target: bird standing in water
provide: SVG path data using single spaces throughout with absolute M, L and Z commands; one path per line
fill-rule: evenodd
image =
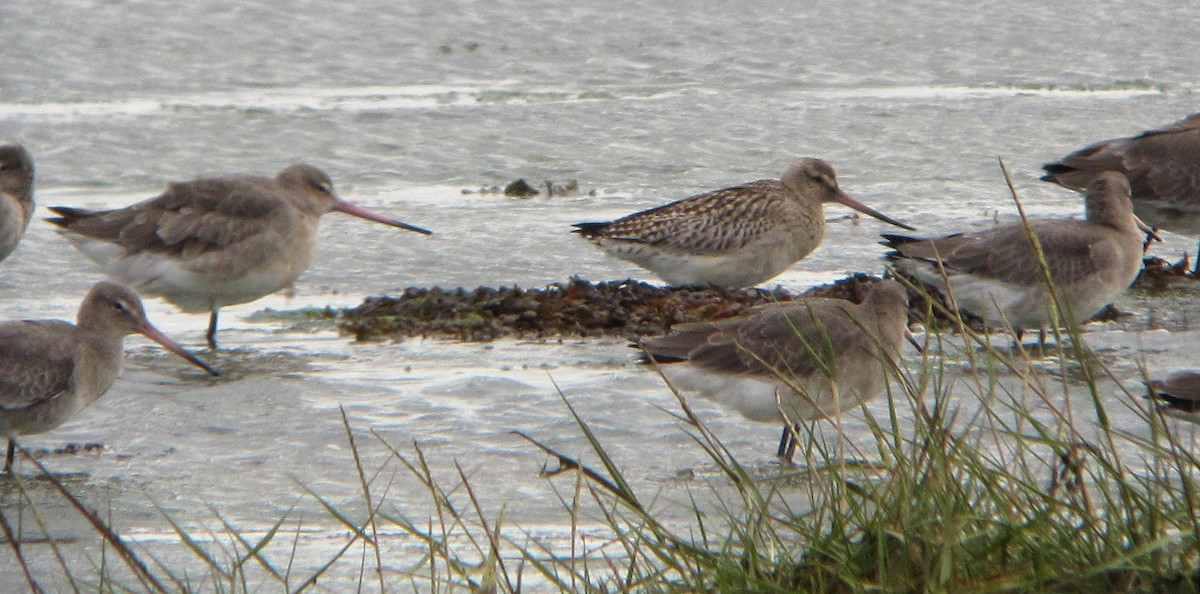
M 666 335 L 644 339 L 641 345 L 675 388 L 695 392 L 734 409 L 752 421 L 785 423 L 777 455 L 791 461 L 795 446 L 789 424 L 836 415 L 880 394 L 885 389 L 888 375 L 898 359 L 907 329 L 907 293 L 899 282 L 888 279 L 875 284 L 861 304 L 833 298 L 804 298 L 784 303 L 760 305 L 739 316 L 678 326 Z
M 1134 212 L 1149 225 L 1174 232 L 1195 236 L 1200 235 L 1200 112 L 1163 128 L 1146 131 L 1134 136 L 1100 141 L 1066 155 L 1061 160 L 1042 166 L 1046 173 L 1041 179 L 1078 191 L 1084 191 L 1101 172 L 1112 171 L 1124 174 L 1129 181 Z
M 1164 380 L 1154 380 L 1148 383 L 1148 397 L 1155 401 L 1162 410 L 1188 414 L 1192 420 L 1196 419 L 1195 413 L 1200 413 L 1200 371 L 1194 370 L 1181 370 L 1170 373 Z
M 211 312 L 206 338 L 210 347 L 216 349 L 218 313 L 222 306 L 250 302 L 288 287 L 309 267 L 316 243 L 319 218 L 334 211 L 424 234 L 432 232 L 380 215 L 338 198 L 328 175 L 311 165 L 299 164 L 287 167 L 274 178 L 250 176 L 229 176 L 169 184 L 162 195 L 124 208 L 99 211 L 62 207 L 50 208 L 60 217 L 48 219 L 81 251 L 100 266 L 105 273 L 145 293 L 161 296 L 186 312 Z
M 219 373 L 166 336 L 149 322 L 139 297 L 131 290 L 115 283 L 103 281 L 93 286 L 81 303 L 75 325 L 59 320 L 25 320 L 0 323 L 0 434 L 8 439 L 4 473 L 11 473 L 17 436 L 40 433 L 56 428 L 103 395 L 116 380 L 124 360 L 123 337 L 135 333 L 143 335 L 216 377 Z
M 1043 277 L 1037 254 L 1022 222 L 1018 222 L 972 233 L 961 233 L 933 239 L 884 234 L 884 244 L 895 250 L 885 256 L 897 270 L 941 291 L 953 307 L 980 316 L 996 328 L 1012 327 L 1019 342 L 1025 328 L 1045 329 L 1053 320 L 1051 292 Z M 1149 229 L 1133 214 L 1127 179 L 1120 173 L 1104 172 L 1090 183 L 1086 196 L 1086 219 L 1029 219 L 1030 226 L 1039 243 L 1060 302 L 1076 321 L 1086 321 L 1132 283 L 1142 266 L 1144 232 Z
M 694 196 L 608 222 L 578 223 L 575 231 L 610 254 L 652 271 L 672 286 L 709 285 L 725 288 L 739 288 L 754 285 L 773 278 L 810 253 L 821 243 L 825 226 L 823 203 L 837 202 L 893 225 L 909 230 L 913 229 L 857 201 L 839 188 L 833 168 L 822 159 L 802 158 L 791 163 L 780 180 L 761 180 Z

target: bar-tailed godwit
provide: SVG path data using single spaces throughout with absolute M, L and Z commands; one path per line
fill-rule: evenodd
M 780 180 L 761 180 L 694 196 L 608 222 L 579 223 L 574 230 L 610 254 L 652 271 L 671 285 L 711 285 L 728 288 L 751 286 L 773 278 L 813 251 L 822 241 L 825 224 L 822 205 L 828 202 L 837 202 L 896 226 L 911 230 L 909 226 L 892 219 L 854 199 L 838 187 L 834 169 L 827 163 L 817 158 L 802 158 L 791 163 Z

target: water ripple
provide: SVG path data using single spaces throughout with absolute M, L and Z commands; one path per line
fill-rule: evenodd
M 432 110 L 490 105 L 662 99 L 688 93 L 712 93 L 688 86 L 680 88 L 622 88 L 574 89 L 550 87 L 534 87 L 508 82 L 486 86 L 460 85 L 371 86 L 335 88 L 312 88 L 300 87 L 203 93 L 155 98 L 151 97 L 103 101 L 56 102 L 29 103 L 23 102 L 0 103 L 0 119 L 51 117 L 111 117 L 168 115 L 184 111 L 238 111 L 272 113 L 312 111 L 366 112 L 412 110 Z M 799 94 L 821 99 L 966 100 L 996 96 L 1005 97 L 1028 95 L 1056 98 L 1097 97 L 1120 99 L 1140 96 L 1165 94 L 1167 90 L 1161 85 L 1142 80 L 1117 85 L 1096 87 L 1024 86 L 881 86 L 801 88 Z

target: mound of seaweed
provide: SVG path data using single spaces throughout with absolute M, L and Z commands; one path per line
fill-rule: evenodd
M 1159 293 L 1168 290 L 1180 281 L 1193 281 L 1200 280 L 1200 271 L 1192 268 L 1188 257 L 1184 255 L 1179 261 L 1172 263 L 1160 257 L 1148 257 L 1143 260 L 1144 267 L 1131 286 L 1154 293 Z
M 728 290 L 709 287 L 661 287 L 631 280 L 594 283 L 578 278 L 536 289 L 479 287 L 475 289 L 408 288 L 399 296 L 369 297 L 359 306 L 337 312 L 338 326 L 359 340 L 398 339 L 408 337 L 435 337 L 471 341 L 486 341 L 498 338 L 599 337 L 603 336 L 628 338 L 665 333 L 676 324 L 721 318 L 738 314 L 758 304 L 789 301 L 802 296 L 842 298 L 859 304 L 879 277 L 858 273 L 799 294 L 781 288 Z M 945 301 L 934 287 L 924 287 L 924 292 L 909 289 L 909 323 L 930 323 L 950 330 L 958 323 L 928 301 Z M 1135 287 L 1160 290 L 1181 278 L 1193 278 L 1187 271 L 1187 261 L 1171 264 L 1159 259 L 1147 259 L 1146 267 Z M 1110 321 L 1126 315 L 1109 305 L 1088 321 Z M 985 330 L 981 319 L 964 312 L 962 321 L 977 331 Z
M 630 280 L 594 283 L 581 279 L 534 289 L 481 287 L 476 289 L 408 288 L 399 297 L 371 297 L 356 307 L 342 311 L 338 317 L 338 325 L 361 341 L 418 336 L 448 337 L 461 340 L 486 341 L 501 337 L 538 338 L 565 336 L 591 337 L 604 336 L 631 337 L 664 333 L 676 324 L 736 315 L 747 308 L 764 303 L 789 301 L 799 296 L 781 288 L 728 290 L 706 287 L 665 288 Z M 869 286 L 880 279 L 869 275 L 857 274 L 832 284 L 810 290 L 805 295 L 844 298 L 861 303 Z

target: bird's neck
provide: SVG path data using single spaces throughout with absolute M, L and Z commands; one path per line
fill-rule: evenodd
M 83 395 L 85 406 L 101 396 L 114 383 L 122 368 L 124 356 L 124 336 L 118 333 L 108 332 L 90 333 L 83 329 L 75 371 L 75 385 L 80 386 L 88 386 L 94 388 L 90 393 Z
M 80 336 L 83 343 L 92 346 L 94 351 L 98 353 L 122 353 L 125 334 L 105 326 L 99 326 L 80 323 L 77 327 L 77 332 Z
M 1087 212 L 1087 220 L 1093 223 L 1109 227 L 1128 234 L 1140 235 L 1139 229 L 1134 219 L 1132 211 L 1101 207 L 1100 208 L 1090 207 Z

